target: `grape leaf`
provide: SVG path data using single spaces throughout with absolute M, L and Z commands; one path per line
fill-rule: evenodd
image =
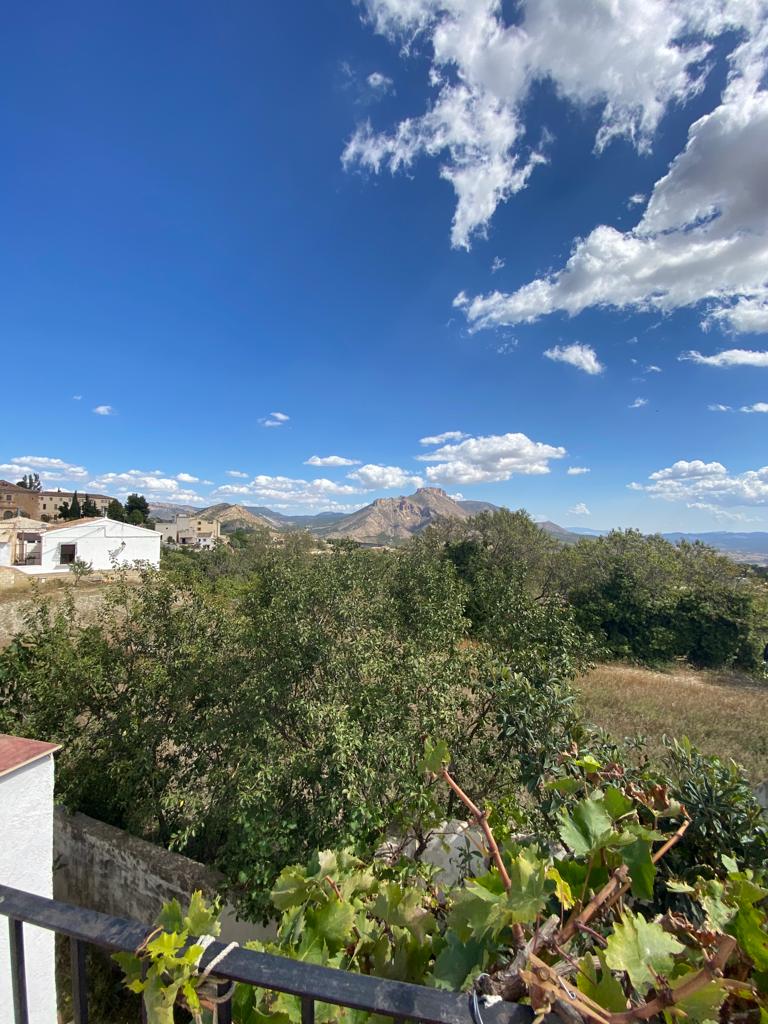
M 273 903 L 279 910 L 286 910 L 292 907 L 300 905 L 306 901 L 310 890 L 310 885 L 307 880 L 304 868 L 294 864 L 283 869 L 278 878 L 270 894 Z
M 570 815 L 564 808 L 561 812 L 560 835 L 564 843 L 578 856 L 588 856 L 606 845 L 613 834 L 613 822 L 602 801 L 589 798 L 579 802 Z
M 742 950 L 750 957 L 758 971 L 768 970 L 768 931 L 766 931 L 766 916 L 758 907 L 741 905 L 728 927 L 728 932 L 736 938 Z
M 654 879 L 656 874 L 656 868 L 652 861 L 650 843 L 641 840 L 637 840 L 623 849 L 622 856 L 629 869 L 631 878 L 631 891 L 636 898 L 644 900 L 651 900 L 653 896 Z
M 599 951 L 598 956 L 601 967 L 601 973 L 599 981 L 594 959 L 590 954 L 586 954 L 579 963 L 580 969 L 576 976 L 577 989 L 610 1012 L 624 1012 L 627 1007 L 627 1000 L 620 983 L 612 974 L 606 963 L 603 955 Z
M 707 1021 L 717 1022 L 719 1018 L 719 1010 L 727 993 L 717 981 L 712 981 L 675 1004 L 675 1009 L 683 1011 L 688 1019 L 696 1024 L 703 1024 Z M 678 987 L 687 980 L 684 976 L 673 988 Z
M 627 797 L 617 788 L 613 786 L 609 786 L 604 789 L 603 802 L 606 810 L 614 821 L 619 818 L 629 813 L 634 807 L 633 801 Z
M 340 901 L 334 897 L 323 906 L 309 910 L 306 915 L 307 927 L 313 930 L 325 943 L 332 954 L 348 943 L 351 937 L 351 931 L 355 915 L 352 906 L 348 903 Z
M 192 935 L 212 935 L 216 938 L 220 933 L 220 925 L 216 911 L 207 905 L 201 891 L 197 890 L 192 894 L 188 911 L 184 921 L 184 925 Z
M 626 971 L 634 987 L 643 993 L 657 982 L 657 975 L 667 974 L 673 965 L 673 956 L 684 949 L 683 945 L 666 932 L 658 923 L 646 921 L 643 916 L 626 909 L 621 921 L 617 922 L 612 933 L 607 939 L 606 962 L 613 970 Z
M 436 987 L 459 991 L 463 989 L 465 984 L 483 965 L 484 944 L 475 938 L 463 943 L 454 932 L 448 932 L 446 945 L 436 959 L 433 976 Z

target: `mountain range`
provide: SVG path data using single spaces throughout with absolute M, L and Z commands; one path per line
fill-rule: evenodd
M 322 512 L 315 515 L 289 515 L 261 506 L 220 503 L 204 509 L 168 503 L 150 503 L 151 515 L 158 520 L 168 521 L 178 515 L 195 515 L 210 521 L 218 520 L 224 533 L 262 528 L 280 532 L 302 528 L 324 539 L 345 538 L 370 546 L 401 544 L 433 523 L 449 518 L 465 520 L 484 511 L 499 508 L 490 502 L 451 498 L 443 489 L 423 486 L 410 495 L 378 499 L 352 513 Z M 674 543 L 701 541 L 721 551 L 737 561 L 768 565 L 768 532 L 741 532 L 716 531 L 697 533 L 665 533 L 664 538 Z M 563 543 L 573 544 L 583 537 L 606 535 L 609 531 L 582 527 L 564 528 L 550 521 L 541 521 L 539 527 Z

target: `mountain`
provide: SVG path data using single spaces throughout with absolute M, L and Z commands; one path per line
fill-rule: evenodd
M 730 556 L 736 562 L 746 562 L 762 565 L 768 565 L 768 532 L 757 531 L 747 532 L 713 531 L 698 533 L 683 533 L 679 532 L 663 534 L 664 538 L 674 543 L 682 541 L 692 542 L 700 541 Z
M 332 511 L 322 512 L 312 515 L 288 515 L 275 511 L 263 506 L 242 506 L 250 512 L 267 520 L 277 527 L 283 529 L 306 529 L 312 532 L 317 527 L 327 526 L 345 517 L 345 513 Z
M 265 517 L 255 515 L 242 505 L 233 505 L 225 503 L 220 503 L 196 512 L 200 518 L 210 522 L 217 521 L 221 524 L 222 533 L 230 533 L 238 529 L 253 530 L 261 528 L 275 529 L 274 524 Z
M 376 499 L 370 504 L 325 527 L 312 531 L 326 538 L 347 538 L 368 545 L 391 545 L 403 542 L 418 533 L 431 524 L 445 518 L 467 519 L 472 515 L 440 488 L 425 487 L 418 489 L 413 495 Z
M 567 544 L 575 544 L 580 538 L 573 532 L 550 521 L 545 520 L 543 521 L 537 521 L 536 525 L 541 529 L 562 543 Z
M 158 502 L 150 502 L 149 505 L 150 514 L 153 519 L 164 522 L 172 522 L 177 515 L 196 515 L 201 511 L 200 508 L 189 505 Z
M 478 500 L 461 500 L 457 500 L 457 504 L 461 506 L 466 511 L 473 515 L 486 511 L 497 511 L 500 507 L 489 502 Z

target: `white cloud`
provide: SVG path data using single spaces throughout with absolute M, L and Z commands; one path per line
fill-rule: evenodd
M 356 460 L 343 457 L 336 455 L 332 455 L 324 457 L 313 455 L 305 461 L 305 465 L 321 467 L 338 467 L 359 465 L 361 460 Z
M 766 329 L 768 322 L 768 204 L 764 187 L 768 176 L 768 91 L 759 87 L 766 68 L 767 27 L 740 46 L 731 56 L 731 75 L 719 106 L 690 125 L 687 147 L 674 159 L 666 175 L 657 181 L 639 224 L 627 233 L 605 224 L 597 226 L 584 238 L 576 240 L 566 266 L 550 275 L 533 280 L 508 295 L 497 291 L 471 299 L 462 294 L 455 299 L 475 328 L 531 322 L 559 310 L 573 316 L 590 307 L 668 311 L 697 305 L 703 307 L 704 322 L 737 331 Z M 652 4 L 634 4 L 635 9 L 650 11 Z
M 248 479 L 249 474 L 245 472 L 237 470 L 227 470 L 224 474 L 230 477 Z
M 627 407 L 633 409 L 638 409 L 643 407 L 648 404 L 648 400 L 644 398 L 638 397 Z
M 400 467 L 371 464 L 366 464 L 349 474 L 348 477 L 359 482 L 367 489 L 386 489 L 418 488 L 423 486 L 424 481 L 420 476 L 411 474 Z
M 574 506 L 569 509 L 569 514 L 581 516 L 587 516 L 591 515 L 591 512 L 584 502 L 579 502 Z
M 6 471 L 18 466 L 18 472 L 23 475 L 38 472 L 42 480 L 80 480 L 88 476 L 88 472 L 84 467 L 66 462 L 58 458 L 29 455 L 10 458 L 11 466 L 6 466 Z
M 392 90 L 394 84 L 391 78 L 380 72 L 373 72 L 367 76 L 366 81 L 369 87 L 378 94 L 383 95 Z
M 441 159 L 440 174 L 453 185 L 457 201 L 451 236 L 453 246 L 468 247 L 473 235 L 484 232 L 497 206 L 525 186 L 535 166 L 544 161 L 540 146 L 531 148 L 525 122 L 525 105 L 533 85 L 548 79 L 560 98 L 578 108 L 598 109 L 602 117 L 595 144 L 599 152 L 616 136 L 626 136 L 641 152 L 648 149 L 660 119 L 671 104 L 681 104 L 700 90 L 710 65 L 703 63 L 711 40 L 730 28 L 758 31 L 761 9 L 758 2 L 700 4 L 694 0 L 597 0 L 588 4 L 567 0 L 525 0 L 515 6 L 515 23 L 507 23 L 500 0 L 362 0 L 375 30 L 402 44 L 402 53 L 409 54 L 417 38 L 431 49 L 430 83 L 435 93 L 424 114 L 402 119 L 391 131 L 378 132 L 368 123 L 358 127 L 343 153 L 345 167 L 357 164 L 375 172 L 408 169 L 421 154 Z
M 114 415 L 115 411 L 112 406 L 108 405 L 97 405 L 92 411 L 96 414 L 102 416 L 107 416 Z
M 214 496 L 224 500 L 239 502 L 250 499 L 266 504 L 276 509 L 284 509 L 302 507 L 307 509 L 347 511 L 360 505 L 339 504 L 335 499 L 340 496 L 349 496 L 361 493 L 360 488 L 320 478 L 311 481 L 281 476 L 257 475 L 247 483 L 222 485 L 213 492 Z
M 448 441 L 458 441 L 470 436 L 462 431 L 447 431 L 440 434 L 424 437 L 419 440 L 419 444 L 423 446 L 432 446 L 442 444 Z
M 571 365 L 591 375 L 601 374 L 605 367 L 600 363 L 592 346 L 575 343 L 565 346 L 556 346 L 544 352 L 544 356 L 550 360 L 563 362 Z
M 79 401 L 81 401 L 83 396 L 81 395 L 73 395 L 72 398 L 72 400 Z
M 197 505 L 209 504 L 208 498 L 187 487 L 180 486 L 188 474 L 179 474 L 176 478 L 165 475 L 159 470 L 145 471 L 132 469 L 124 472 L 110 472 L 101 474 L 88 481 L 87 487 L 91 490 L 112 494 L 120 498 L 134 492 L 143 494 L 148 500 Z
M 627 205 L 630 207 L 641 205 L 645 203 L 647 197 L 642 193 L 635 193 L 628 198 Z
M 504 268 L 505 264 L 505 260 L 497 255 L 493 260 L 491 266 L 491 273 L 495 273 L 500 270 Z
M 199 478 L 187 473 L 182 472 L 176 475 L 176 479 L 181 482 L 188 483 L 197 483 L 201 482 Z
M 727 412 L 732 411 L 731 406 L 718 403 L 715 403 L 708 405 L 708 410 L 714 412 Z
M 718 508 L 757 506 L 768 506 L 768 466 L 739 473 L 731 473 L 719 462 L 690 461 L 680 460 L 672 465 L 651 474 L 647 484 L 634 483 L 629 485 L 632 490 L 643 491 L 653 497 L 669 501 L 682 501 L 694 503 L 693 507 L 702 507 L 701 503 Z
M 454 484 L 468 484 L 509 480 L 514 475 L 536 475 L 550 472 L 549 461 L 565 457 L 566 449 L 531 440 L 523 433 L 509 433 L 504 435 L 494 435 L 471 438 L 458 443 L 444 446 L 431 453 L 417 456 L 419 461 L 439 463 L 427 468 L 427 476 L 431 482 Z
M 768 403 L 764 402 L 758 402 L 748 406 L 743 406 L 740 408 L 740 412 L 745 413 L 768 413 Z
M 271 412 L 268 417 L 264 417 L 259 420 L 260 424 L 267 428 L 275 428 L 283 426 L 290 418 L 287 414 L 280 412 Z
M 740 349 L 731 349 L 709 356 L 704 356 L 700 352 L 693 350 L 683 353 L 678 357 L 678 361 L 691 361 L 701 365 L 706 365 L 720 368 L 736 366 L 768 367 L 768 351 L 756 351 Z
M 583 475 L 592 471 L 589 467 L 583 467 L 573 466 L 566 470 L 567 474 L 572 476 Z
M 707 502 L 692 502 L 687 504 L 687 508 L 704 511 L 714 516 L 718 519 L 728 521 L 745 522 L 754 521 L 754 517 L 749 517 L 743 513 L 726 510 Z
M 662 369 L 656 365 L 652 364 L 647 366 L 645 372 L 650 373 L 661 373 Z

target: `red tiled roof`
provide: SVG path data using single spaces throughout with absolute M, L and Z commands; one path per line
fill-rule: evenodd
M 0 776 L 4 775 L 61 749 L 57 744 L 3 734 L 0 734 Z

